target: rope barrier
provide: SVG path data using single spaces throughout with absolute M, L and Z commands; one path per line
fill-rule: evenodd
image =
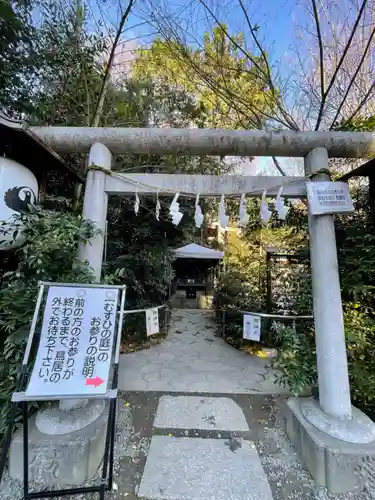
M 96 171 L 100 171 L 110 176 L 113 175 L 113 172 L 110 170 L 100 166 L 93 164 L 92 164 L 87 168 L 87 172 L 91 170 Z
M 262 313 L 257 312 L 245 311 L 234 309 L 218 309 L 215 311 L 229 313 L 231 312 L 241 314 L 247 314 L 262 317 L 260 318 L 287 319 L 292 320 L 299 319 L 312 320 L 314 319 L 313 315 L 284 315 L 280 314 Z
M 156 306 L 152 307 L 152 306 L 140 309 L 128 310 L 118 311 L 118 315 L 119 314 L 122 312 L 124 314 L 132 314 L 141 312 L 145 312 L 150 309 L 162 309 L 160 308 L 168 307 L 168 304 L 162 304 L 164 305 Z
M 311 315 L 280 315 L 276 314 L 260 313 L 244 311 L 236 311 L 244 314 L 248 314 L 265 318 L 284 319 L 293 319 L 291 320 L 297 319 L 301 319 L 312 320 L 315 318 Z
M 121 174 L 121 172 L 112 172 L 112 176 L 120 180 L 125 181 L 132 185 L 144 188 L 155 191 L 155 193 L 162 191 L 168 194 L 175 195 L 177 191 L 170 189 L 166 188 L 162 188 L 152 185 L 137 181 L 129 178 L 125 175 Z M 267 192 L 275 190 L 276 191 L 280 189 L 281 187 L 285 188 L 287 186 L 294 184 L 298 184 L 304 181 L 303 180 L 310 181 L 310 176 L 307 177 L 299 178 L 295 180 L 286 183 L 273 186 L 266 189 Z M 252 195 L 261 195 L 265 190 L 264 188 L 259 189 L 248 191 L 244 194 L 251 196 Z M 180 191 L 179 194 L 180 197 L 190 197 L 188 198 L 196 197 L 197 192 L 184 192 Z M 231 194 L 225 195 L 226 198 L 237 197 L 244 193 L 240 193 L 238 194 Z M 208 197 L 217 197 L 221 196 L 221 193 L 216 195 L 211 195 Z M 316 176 L 318 172 L 314 174 Z M 322 169 L 322 173 L 324 169 Z

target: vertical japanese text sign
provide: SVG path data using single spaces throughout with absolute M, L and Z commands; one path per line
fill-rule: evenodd
M 244 314 L 243 321 L 243 338 L 248 339 L 246 340 L 260 341 L 261 329 L 261 317 L 254 315 L 248 314 Z
M 44 311 L 41 336 L 36 359 L 31 377 L 26 392 L 27 396 L 75 396 L 93 394 L 102 394 L 106 392 L 111 362 L 119 291 L 113 288 L 105 288 L 83 287 L 68 287 L 51 286 L 48 290 L 48 294 Z
M 160 333 L 159 332 L 159 321 L 158 308 L 154 308 L 150 309 L 146 309 L 146 326 L 147 336 L 149 336 Z

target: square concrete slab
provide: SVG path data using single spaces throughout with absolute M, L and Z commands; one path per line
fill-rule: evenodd
M 243 431 L 245 432 L 249 430 L 243 411 L 232 399 L 219 397 L 213 398 L 194 396 L 164 396 L 160 398 L 154 423 L 154 427 L 161 428 L 188 429 L 207 430 L 230 431 Z
M 177 438 L 165 436 L 153 436 L 137 497 L 152 500 L 273 500 L 272 493 L 263 469 L 254 444 L 248 441 L 215 439 L 185 438 Z

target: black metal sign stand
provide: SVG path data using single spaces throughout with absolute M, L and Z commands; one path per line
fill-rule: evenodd
M 125 286 L 73 284 L 69 283 L 64 284 L 58 283 L 41 282 L 27 346 L 17 389 L 13 394 L 8 431 L 4 440 L 1 463 L 3 467 L 8 453 L 15 421 L 17 407 L 21 406 L 23 415 L 23 499 L 46 498 L 87 493 L 99 493 L 100 500 L 104 500 L 106 491 L 112 490 L 113 484 L 113 470 L 117 401 L 118 370 L 121 334 L 125 301 Z M 79 396 L 60 396 L 56 399 L 99 399 L 109 399 L 109 411 L 100 484 L 84 487 L 69 488 L 58 490 L 46 490 L 35 492 L 29 492 L 29 460 L 28 437 L 28 402 L 38 400 L 45 400 L 45 398 L 28 398 L 25 393 L 30 375 L 27 369 L 27 363 L 32 345 L 39 312 L 43 296 L 44 286 L 51 286 L 90 287 L 116 288 L 122 291 L 121 295 L 119 317 L 117 324 L 117 332 L 114 343 L 115 349 L 111 389 L 107 389 L 105 395 Z

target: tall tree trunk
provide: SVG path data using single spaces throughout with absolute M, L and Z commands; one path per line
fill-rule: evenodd
M 114 60 L 115 56 L 116 49 L 118 45 L 125 24 L 129 16 L 134 5 L 136 0 L 129 0 L 128 4 L 126 8 L 121 17 L 116 34 L 115 38 L 112 45 L 104 76 L 102 82 L 101 88 L 95 110 L 92 120 L 91 125 L 93 127 L 98 127 L 99 125 L 102 114 L 104 104 L 110 78 L 110 75 Z

